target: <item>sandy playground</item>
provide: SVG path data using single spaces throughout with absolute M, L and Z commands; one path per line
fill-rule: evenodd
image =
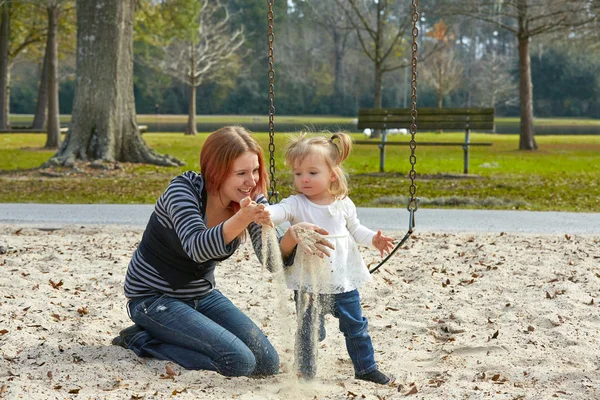
M 132 352 L 109 344 L 111 340 L 128 322 L 122 288 L 127 263 L 141 236 L 142 229 L 113 226 L 71 226 L 55 229 L 0 224 L 0 399 L 297 399 L 600 399 L 600 236 L 499 234 L 460 234 L 419 232 L 360 290 L 380 368 L 397 376 L 395 384 L 385 387 L 354 380 L 352 366 L 334 318 L 327 316 L 327 337 L 319 349 L 319 370 L 316 381 L 300 383 L 292 372 L 295 317 L 292 298 L 261 266 L 247 243 L 231 259 L 217 267 L 217 286 L 266 331 L 281 357 L 283 374 L 265 379 L 227 378 L 211 372 L 187 371 L 169 362 L 137 358 Z M 367 263 L 379 259 L 374 250 L 361 249 Z M 401 232 L 385 232 L 399 238 Z

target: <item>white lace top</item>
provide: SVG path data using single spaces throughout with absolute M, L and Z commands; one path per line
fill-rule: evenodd
M 316 256 L 308 255 L 299 250 L 296 255 L 294 263 L 286 272 L 288 287 L 295 289 L 302 288 L 311 292 L 328 293 L 343 293 L 356 289 L 371 278 L 357 245 L 372 246 L 372 240 L 376 233 L 361 224 L 358 219 L 355 204 L 348 198 L 334 201 L 331 205 L 321 205 L 313 203 L 304 195 L 295 195 L 285 199 L 279 204 L 267 206 L 273 221 L 277 226 L 287 221 L 293 225 L 300 222 L 309 222 L 317 225 L 327 230 L 329 234 L 326 238 L 334 244 L 335 250 L 331 251 L 331 257 L 320 258 Z

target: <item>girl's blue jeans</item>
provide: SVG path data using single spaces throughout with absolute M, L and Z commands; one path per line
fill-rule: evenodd
M 158 359 L 172 361 L 189 370 L 211 370 L 226 376 L 263 376 L 277 374 L 279 370 L 279 356 L 265 335 L 252 320 L 241 311 L 217 289 L 204 296 L 196 299 L 185 301 L 162 295 L 134 298 L 128 302 L 128 311 L 132 320 L 143 329 L 128 341 L 128 347 L 141 357 L 153 357 Z
M 367 331 L 368 321 L 362 314 L 360 302 L 360 296 L 357 289 L 349 292 L 336 294 L 321 294 L 315 295 L 311 293 L 294 292 L 294 296 L 298 318 L 302 318 L 296 340 L 296 344 L 299 372 L 305 379 L 312 379 L 316 373 L 316 350 L 317 346 L 316 339 L 322 341 L 325 337 L 324 316 L 330 312 L 339 322 L 339 330 L 344 334 L 347 350 L 353 364 L 355 373 L 359 375 L 365 374 L 377 369 L 371 337 Z M 316 299 L 322 311 L 313 320 L 313 315 L 319 311 L 315 301 Z M 311 334 L 312 329 L 319 329 L 317 334 Z M 319 296 L 317 300 L 315 296 Z

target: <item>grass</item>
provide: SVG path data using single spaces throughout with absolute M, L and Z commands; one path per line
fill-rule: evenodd
M 517 209 L 592 212 L 600 212 L 600 136 L 541 136 L 536 139 L 540 150 L 533 152 L 518 151 L 518 135 L 472 134 L 472 142 L 494 142 L 492 147 L 472 147 L 470 154 L 470 176 L 463 177 L 463 152 L 461 147 L 416 147 L 417 195 L 422 198 L 422 206 L 446 208 Z M 207 132 L 194 137 L 165 133 L 148 133 L 143 136 L 148 144 L 158 152 L 171 154 L 187 162 L 188 166 L 168 168 L 134 164 L 123 164 L 121 170 L 96 172 L 92 175 L 74 173 L 66 176 L 53 178 L 40 175 L 36 169 L 55 152 L 41 149 L 45 142 L 45 136 L 40 134 L 12 134 L 0 135 L 0 192 L 0 202 L 71 203 L 154 203 L 172 177 L 188 169 L 199 170 L 198 154 Z M 351 197 L 359 207 L 404 207 L 410 184 L 407 174 L 410 169 L 408 146 L 389 146 L 386 151 L 386 173 L 377 173 L 379 166 L 379 148 L 375 145 L 356 145 L 345 166 L 350 175 Z M 278 134 L 276 149 L 277 188 L 284 197 L 290 193 L 292 180 L 283 163 L 282 150 L 288 135 Z M 463 133 L 419 133 L 418 141 L 463 141 Z M 256 136 L 264 149 L 268 149 L 268 134 L 258 132 Z M 408 136 L 393 136 L 391 140 L 408 141 Z

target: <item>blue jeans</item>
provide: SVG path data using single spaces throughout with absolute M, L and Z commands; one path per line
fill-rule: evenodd
M 162 295 L 151 296 L 131 299 L 128 304 L 129 317 L 144 330 L 136 334 L 128 342 L 128 347 L 141 357 L 153 357 L 158 359 L 172 361 L 189 370 L 211 370 L 226 376 L 261 376 L 277 374 L 279 370 L 279 356 L 265 335 L 256 324 L 218 290 L 214 290 L 200 298 L 185 301 Z
M 360 302 L 360 296 L 358 290 L 336 294 L 321 294 L 303 293 L 299 291 L 294 292 L 298 317 L 303 317 L 296 338 L 296 354 L 298 358 L 299 373 L 306 379 L 312 379 L 316 374 L 316 339 L 321 340 L 325 339 L 324 316 L 329 313 L 339 320 L 339 329 L 344 334 L 347 350 L 353 364 L 355 373 L 359 375 L 371 372 L 378 368 L 374 359 L 374 351 L 370 335 L 367 331 L 368 321 L 362 314 Z M 316 335 L 311 333 L 318 328 Z

